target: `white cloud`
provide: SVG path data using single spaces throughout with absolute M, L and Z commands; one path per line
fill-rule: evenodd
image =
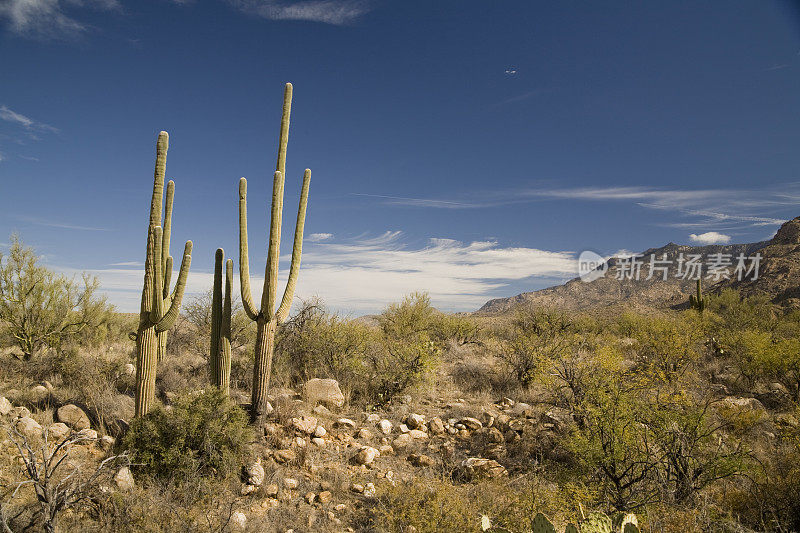
M 313 233 L 305 237 L 305 241 L 310 242 L 319 242 L 329 240 L 333 238 L 333 234 L 329 233 Z
M 318 22 L 336 25 L 342 25 L 350 23 L 370 10 L 368 3 L 363 0 L 311 0 L 294 2 L 277 0 L 227 0 L 231 5 L 245 12 L 274 20 L 302 20 Z
M 38 122 L 26 116 L 16 112 L 4 105 L 0 106 L 0 120 L 21 126 L 27 130 L 32 131 L 38 130 L 43 131 L 58 132 L 58 129 L 45 123 Z
M 698 243 L 703 245 L 720 244 L 726 244 L 730 242 L 731 238 L 729 235 L 722 234 L 715 231 L 711 231 L 700 234 L 690 234 L 689 236 L 692 242 Z
M 0 6 L 0 16 L 8 19 L 10 27 L 14 32 L 29 38 L 48 39 L 74 38 L 86 30 L 86 25 L 65 14 L 65 6 L 76 7 L 87 7 L 103 9 L 115 9 L 120 7 L 119 2 L 114 0 L 6 0 Z
M 296 301 L 319 295 L 331 308 L 347 313 L 361 314 L 378 312 L 389 303 L 398 301 L 412 291 L 428 291 L 435 306 L 448 310 L 474 310 L 491 298 L 509 295 L 509 284 L 532 278 L 570 278 L 577 275 L 577 263 L 573 252 L 554 252 L 522 247 L 502 247 L 494 242 L 478 242 L 466 243 L 444 238 L 430 239 L 424 247 L 412 248 L 401 242 L 403 232 L 393 231 L 374 237 L 361 236 L 345 242 L 330 242 L 310 243 L 305 247 L 296 294 Z M 140 268 L 105 268 L 87 271 L 100 277 L 102 289 L 122 311 L 132 312 L 138 308 L 144 270 Z M 187 282 L 187 298 L 204 293 L 212 284 L 212 273 L 191 270 Z M 285 284 L 291 252 L 281 258 L 279 298 Z M 263 277 L 252 277 L 251 283 L 256 301 L 260 300 Z M 251 272 L 258 272 L 262 263 L 251 257 Z M 56 267 L 59 271 L 74 275 L 78 270 Z

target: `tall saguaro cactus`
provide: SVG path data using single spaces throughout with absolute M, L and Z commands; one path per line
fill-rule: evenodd
M 212 313 L 211 338 L 209 360 L 211 383 L 225 394 L 229 395 L 230 383 L 231 353 L 231 323 L 232 303 L 233 265 L 232 259 L 227 259 L 224 292 L 223 297 L 222 272 L 222 265 L 224 258 L 224 252 L 221 248 L 216 250 L 214 281 L 212 301 Z
M 248 317 L 257 323 L 257 332 L 250 417 L 254 423 L 260 424 L 265 414 L 274 347 L 274 339 L 277 326 L 287 318 L 292 302 L 298 275 L 302 250 L 304 226 L 311 172 L 307 168 L 304 173 L 296 224 L 291 264 L 287 285 L 280 304 L 276 310 L 278 271 L 284 190 L 285 167 L 289 128 L 292 94 L 292 85 L 287 82 L 285 89 L 276 168 L 274 175 L 269 242 L 264 283 L 260 307 L 256 308 L 251 292 L 249 270 L 247 226 L 247 181 L 242 177 L 239 184 L 239 205 L 240 239 L 239 243 L 241 292 L 243 307 Z
M 706 306 L 706 301 L 702 294 L 702 284 L 701 279 L 698 278 L 696 282 L 696 295 L 690 295 L 690 306 L 695 309 L 702 314 Z
M 165 226 L 162 230 L 162 215 L 166 161 L 169 140 L 167 132 L 162 131 L 158 136 L 153 190 L 149 218 L 144 280 L 138 329 L 136 334 L 137 354 L 135 404 L 135 416 L 139 417 L 147 413 L 152 406 L 155 396 L 155 382 L 157 363 L 160 350 L 160 336 L 173 326 L 178 315 L 191 262 L 192 241 L 186 242 L 178 278 L 174 290 L 169 294 L 169 279 L 172 268 L 172 261 L 168 253 L 171 223 L 172 200 L 174 196 L 174 184 L 171 180 L 167 187 L 167 205 L 165 215 Z

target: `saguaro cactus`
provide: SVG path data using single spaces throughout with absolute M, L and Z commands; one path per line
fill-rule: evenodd
M 291 305 L 297 281 L 302 250 L 303 234 L 311 172 L 307 168 L 304 173 L 295 231 L 291 265 L 287 285 L 280 304 L 275 311 L 277 292 L 278 270 L 284 189 L 284 180 L 292 95 L 292 85 L 287 82 L 285 89 L 276 170 L 274 174 L 269 243 L 260 309 L 255 307 L 250 288 L 247 227 L 247 181 L 242 177 L 239 184 L 239 204 L 240 238 L 239 244 L 241 292 L 243 307 L 248 317 L 257 323 L 257 332 L 250 421 L 261 423 L 265 414 L 274 347 L 274 338 L 277 325 L 287 318 Z
M 153 190 L 149 217 L 144 280 L 138 329 L 135 335 L 137 354 L 135 405 L 135 417 L 141 416 L 147 413 L 153 404 L 155 393 L 155 381 L 158 356 L 161 348 L 159 336 L 172 327 L 178 315 L 191 262 L 192 241 L 186 242 L 178 279 L 173 292 L 169 295 L 169 279 L 172 268 L 172 261 L 168 254 L 171 221 L 172 201 L 174 194 L 174 184 L 171 180 L 167 187 L 167 206 L 165 226 L 166 230 L 162 230 L 162 204 L 164 192 L 164 180 L 168 147 L 168 133 L 163 131 L 158 136 Z
M 702 294 L 702 284 L 701 279 L 698 278 L 696 281 L 696 295 L 690 295 L 690 306 L 695 309 L 701 313 L 703 312 L 706 306 L 706 301 Z
M 227 259 L 224 293 L 223 297 L 222 274 L 222 265 L 224 258 L 224 252 L 221 248 L 216 251 L 214 281 L 212 301 L 212 313 L 211 338 L 209 359 L 211 383 L 227 395 L 229 394 L 229 388 L 231 360 L 231 327 L 233 268 L 233 259 Z

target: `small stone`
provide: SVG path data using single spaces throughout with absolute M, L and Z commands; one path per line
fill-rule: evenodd
M 378 423 L 378 427 L 383 434 L 388 435 L 391 433 L 392 429 L 392 424 L 389 420 L 385 419 L 379 421 Z
M 424 440 L 429 438 L 427 433 L 421 430 L 413 429 L 409 431 L 408 435 L 410 435 L 412 439 L 417 440 Z
M 297 479 L 291 478 L 284 478 L 283 482 L 285 487 L 290 490 L 294 490 L 295 489 L 299 486 L 299 483 Z
M 410 445 L 414 441 L 410 434 L 405 433 L 400 435 L 393 441 L 392 446 L 396 449 L 400 448 L 404 448 Z
M 522 416 L 527 417 L 533 415 L 533 408 L 529 404 L 522 402 L 514 404 L 510 411 L 513 416 Z
M 368 482 L 370 483 L 366 483 L 364 487 L 363 494 L 366 497 L 374 497 L 376 494 L 376 488 L 374 484 L 375 483 Z
M 480 429 L 484 426 L 478 419 L 471 417 L 466 417 L 461 419 L 460 423 L 464 425 L 467 430 L 475 431 Z
M 99 443 L 101 448 L 105 451 L 110 451 L 116 443 L 116 439 L 108 435 L 103 435 L 100 439 Z
M 268 498 L 276 498 L 278 494 L 279 490 L 279 488 L 277 484 L 268 484 L 264 490 L 265 494 Z
M 364 440 L 368 440 L 372 439 L 373 435 L 372 432 L 365 428 L 361 428 L 358 432 L 356 436 L 360 439 Z
M 260 457 L 256 462 L 243 466 L 243 476 L 247 484 L 255 486 L 259 486 L 262 485 L 265 479 L 265 470 L 261 463 Z
M 246 529 L 247 519 L 245 514 L 241 511 L 236 511 L 231 514 L 230 519 L 230 524 L 235 528 L 242 530 Z
M 326 443 L 324 439 L 319 437 L 315 437 L 311 439 L 312 444 L 313 444 L 318 447 L 324 447 Z
M 246 496 L 251 494 L 257 490 L 257 487 L 254 485 L 252 485 L 245 483 L 241 485 L 240 493 L 242 496 Z
M 462 461 L 459 472 L 464 479 L 471 480 L 486 478 L 490 479 L 502 477 L 508 475 L 507 470 L 495 460 L 476 457 L 471 457 Z
M 394 448 L 390 445 L 386 444 L 379 446 L 379 449 L 380 455 L 385 456 L 389 456 L 394 455 Z
M 22 417 L 17 420 L 16 425 L 17 431 L 27 438 L 30 439 L 40 437 L 42 436 L 42 426 L 37 421 L 30 417 Z
M 96 430 L 92 429 L 84 429 L 80 431 L 79 430 L 78 434 L 82 439 L 90 441 L 96 441 L 98 438 L 98 434 Z
M 130 363 L 126 363 L 123 368 L 123 372 L 128 376 L 134 376 L 136 372 L 136 366 Z
M 278 463 L 283 464 L 295 461 L 296 459 L 296 455 L 294 451 L 290 449 L 284 449 L 282 450 L 277 450 L 273 452 L 273 456 Z
M 446 432 L 442 420 L 438 417 L 433 417 L 428 423 L 428 428 L 431 433 L 435 435 L 440 435 Z
M 313 433 L 316 429 L 318 422 L 316 418 L 314 417 L 302 415 L 303 416 L 292 418 L 291 421 L 291 427 L 296 430 L 304 434 L 309 435 Z
M 361 484 L 357 483 L 353 483 L 351 486 L 351 491 L 356 493 L 363 494 L 364 490 L 364 486 Z
M 328 503 L 332 500 L 332 493 L 329 491 L 322 491 L 318 494 L 317 498 L 320 504 L 324 505 Z
M 412 454 L 407 457 L 407 459 L 413 466 L 420 467 L 427 467 L 432 466 L 435 464 L 433 459 L 427 455 L 421 454 Z
M 135 482 L 132 473 L 128 467 L 124 466 L 125 467 L 120 468 L 114 476 L 113 480 L 119 490 L 124 491 L 128 491 L 132 490 L 135 486 Z
M 312 436 L 319 438 L 323 437 L 327 434 L 327 430 L 321 425 L 318 425 L 314 431 Z
M 347 509 L 347 505 L 343 503 L 340 503 L 334 506 L 334 510 L 338 512 L 341 512 Z M 363 486 L 362 488 L 362 493 L 363 491 Z
M 348 428 L 353 429 L 356 427 L 356 423 L 352 420 L 348 418 L 339 418 L 334 424 L 335 427 L 344 428 Z
M 13 407 L 11 414 L 13 418 L 22 418 L 31 417 L 31 412 L 25 407 L 23 406 Z
M 91 427 L 90 421 L 87 415 L 81 408 L 73 404 L 69 404 L 61 406 L 57 409 L 56 414 L 57 420 L 66 424 L 75 430 L 80 431 Z
M 404 422 L 409 429 L 418 429 L 422 428 L 425 424 L 425 419 L 423 415 L 413 413 L 406 416 Z
M 0 397 L 0 416 L 6 416 L 12 413 L 13 407 L 12 403 L 5 397 Z
M 48 440 L 51 442 L 59 442 L 71 434 L 71 429 L 64 423 L 59 422 L 55 423 L 48 427 L 47 434 Z
M 376 413 L 371 413 L 366 416 L 366 422 L 369 423 L 376 423 L 380 420 L 380 416 Z
M 354 461 L 358 464 L 363 465 L 368 465 L 372 463 L 374 459 L 380 456 L 380 452 L 376 449 L 372 447 L 366 446 L 360 449 L 354 457 Z
M 313 408 L 312 412 L 316 415 L 319 416 L 327 416 L 331 415 L 331 411 L 326 407 L 325 406 L 320 404 Z
M 307 492 L 304 497 L 305 501 L 309 504 L 313 504 L 317 497 L 313 492 Z
M 408 433 L 409 429 L 409 428 L 405 423 L 401 423 L 399 426 L 399 431 L 402 433 Z
M 292 441 L 292 445 L 299 448 L 302 448 L 306 446 L 306 441 L 304 438 L 297 436 L 299 437 L 295 437 Z

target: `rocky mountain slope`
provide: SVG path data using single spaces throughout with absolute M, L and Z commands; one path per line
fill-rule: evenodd
M 663 247 L 650 249 L 642 253 L 640 272 L 638 278 L 621 275 L 631 273 L 630 263 L 617 257 L 609 259 L 607 271 L 603 277 L 591 282 L 584 282 L 579 277 L 561 285 L 510 297 L 489 300 L 475 314 L 496 314 L 505 312 L 520 304 L 557 307 L 567 310 L 592 310 L 621 307 L 626 307 L 640 310 L 666 308 L 680 308 L 687 305 L 688 297 L 695 288 L 694 276 L 681 276 L 686 270 L 688 256 L 701 255 L 704 290 L 717 291 L 727 287 L 735 288 L 746 295 L 765 293 L 771 296 L 775 303 L 792 307 L 800 307 L 800 216 L 785 223 L 771 240 L 749 244 L 689 246 L 670 243 Z M 740 253 L 748 258 L 761 254 L 758 277 L 753 279 L 752 272 L 739 280 L 736 269 Z M 715 262 L 716 254 L 729 254 L 728 278 L 708 278 L 708 267 Z M 656 270 L 650 280 L 650 255 L 661 261 L 666 254 L 667 280 L 663 280 L 663 270 Z M 752 260 L 746 260 L 745 269 L 751 268 Z M 679 260 L 682 253 L 684 261 L 679 268 Z

